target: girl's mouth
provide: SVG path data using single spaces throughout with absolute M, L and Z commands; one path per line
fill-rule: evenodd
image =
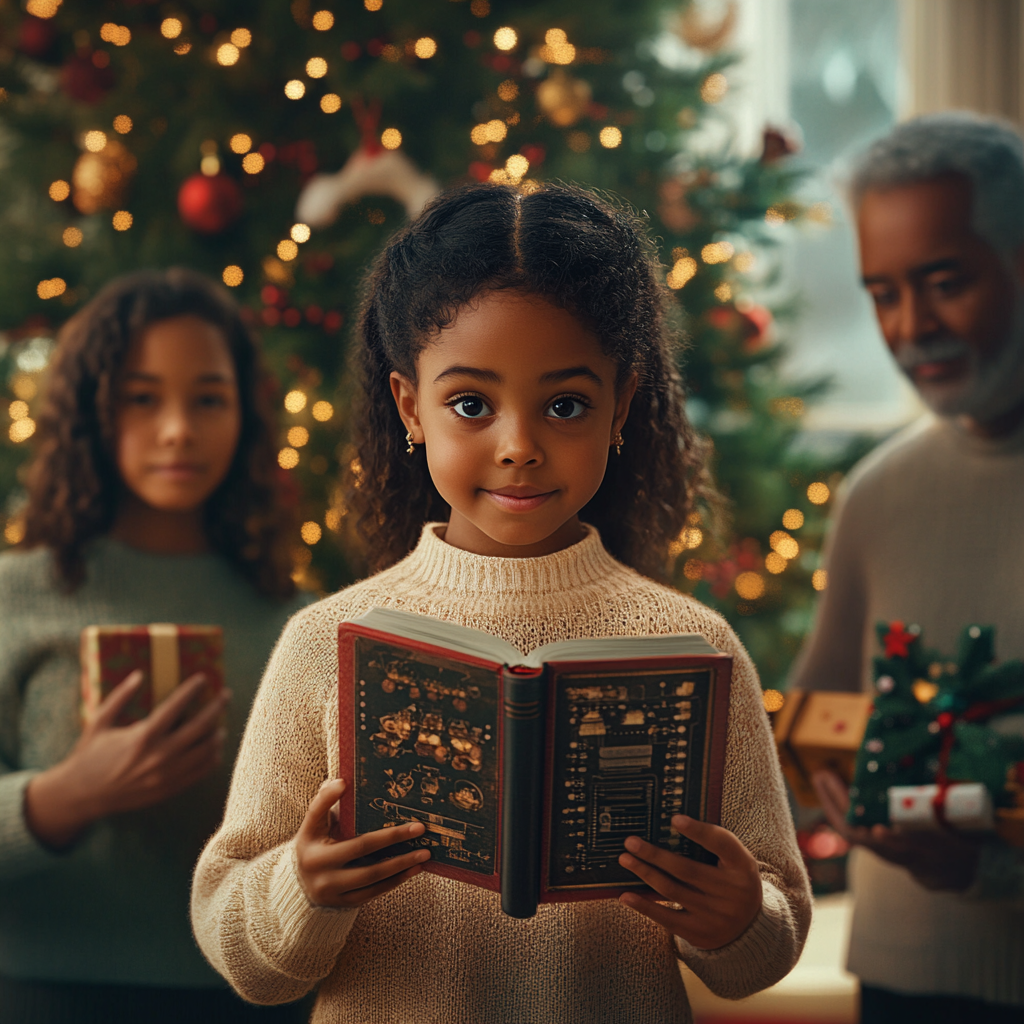
M 484 492 L 505 511 L 518 512 L 529 512 L 539 507 L 555 495 L 556 491 L 540 492 L 535 488 L 516 488 L 511 487 L 498 490 L 488 490 Z

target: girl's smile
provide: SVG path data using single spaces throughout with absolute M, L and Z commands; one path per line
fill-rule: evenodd
M 634 376 L 618 386 L 619 367 L 602 349 L 600 339 L 570 312 L 534 295 L 508 290 L 485 293 L 460 310 L 454 322 L 432 338 L 416 359 L 416 382 L 394 372 L 391 376 L 393 395 L 415 445 L 424 445 L 431 479 L 452 510 L 445 536 L 446 542 L 474 553 L 507 557 L 532 557 L 560 550 L 579 540 L 584 532 L 577 514 L 596 493 L 604 477 L 610 443 L 625 420 L 636 384 Z

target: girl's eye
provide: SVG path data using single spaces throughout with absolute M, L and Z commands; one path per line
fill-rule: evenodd
M 549 414 L 555 418 L 562 419 L 573 419 L 583 415 L 587 410 L 587 405 L 580 399 L 567 396 L 563 396 L 555 400 L 549 407 Z
M 215 394 L 200 396 L 197 403 L 202 407 L 207 408 L 221 408 L 226 406 L 227 402 L 223 395 Z
M 141 392 L 127 394 L 125 397 L 126 404 L 142 407 L 147 407 L 156 404 L 157 400 L 155 394 Z
M 480 396 L 468 395 L 456 399 L 451 403 L 451 407 L 457 415 L 463 418 L 479 418 L 489 415 L 492 411 Z

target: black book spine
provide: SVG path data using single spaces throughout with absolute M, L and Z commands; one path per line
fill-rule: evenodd
M 535 915 L 540 891 L 541 818 L 543 803 L 543 785 L 545 726 L 545 673 L 541 670 L 506 668 L 503 675 L 503 711 L 504 715 L 501 864 L 501 902 L 504 913 L 516 918 L 529 918 Z

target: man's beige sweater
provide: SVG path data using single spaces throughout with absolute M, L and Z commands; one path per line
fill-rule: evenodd
M 715 992 L 737 999 L 775 983 L 795 965 L 809 926 L 810 900 L 754 666 L 728 624 L 700 603 L 622 566 L 605 551 L 595 530 L 567 550 L 539 558 L 507 559 L 474 555 L 450 546 L 428 525 L 417 548 L 402 563 L 305 609 L 290 621 L 272 657 L 252 712 L 237 763 L 223 823 L 196 866 L 192 904 L 193 928 L 204 954 L 245 998 L 268 1005 L 294 999 L 321 982 L 313 1021 L 319 1024 L 557 1024 L 561 1022 L 684 1024 L 691 1016 L 677 961 L 679 955 Z M 337 708 L 337 626 L 375 606 L 393 606 L 496 633 L 525 653 L 548 641 L 595 636 L 698 632 L 735 659 L 723 801 L 723 824 L 741 839 L 760 863 L 764 908 L 748 931 L 728 946 L 707 952 L 673 940 L 661 927 L 614 900 L 544 905 L 531 920 L 514 920 L 500 912 L 498 895 L 425 873 L 356 911 L 313 906 L 297 881 L 293 838 L 320 784 L 339 775 Z

